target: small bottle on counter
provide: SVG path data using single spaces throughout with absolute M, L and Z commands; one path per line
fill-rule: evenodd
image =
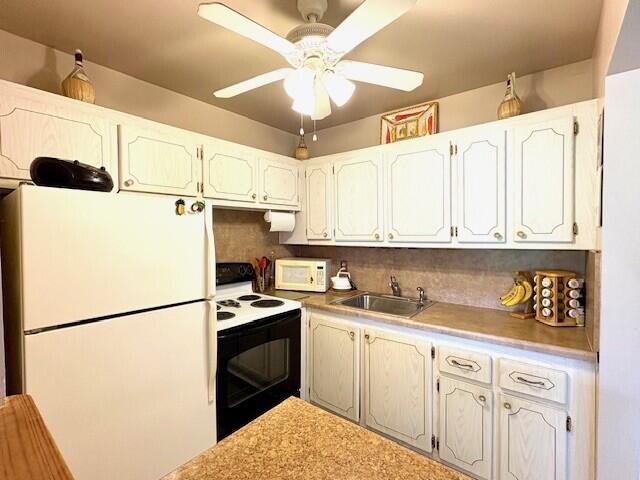
M 546 277 L 544 278 L 543 278 L 541 283 L 543 287 L 547 288 L 552 286 L 553 282 L 551 278 L 547 277 Z
M 543 308 L 542 311 L 542 315 L 545 317 L 550 317 L 552 314 L 552 310 L 549 308 Z
M 567 281 L 567 286 L 572 289 L 580 289 L 583 287 L 584 283 L 584 279 L 580 279 L 572 278 Z
M 572 299 L 576 299 L 581 298 L 582 295 L 580 290 L 570 290 L 567 292 L 567 296 Z
M 553 305 L 553 301 L 549 298 L 543 298 L 541 302 L 543 307 L 547 307 L 551 308 Z
M 580 303 L 578 299 L 577 299 L 572 298 L 567 301 L 567 306 L 574 309 L 580 307 Z
M 552 296 L 552 291 L 548 288 L 546 288 L 541 291 L 543 297 L 548 298 Z

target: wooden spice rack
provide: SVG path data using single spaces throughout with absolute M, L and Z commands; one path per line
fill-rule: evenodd
M 577 325 L 575 318 L 571 318 L 568 314 L 569 308 L 566 303 L 569 291 L 573 290 L 566 285 L 569 279 L 576 278 L 576 272 L 557 270 L 549 270 L 547 271 L 536 271 L 534 293 L 536 296 L 536 320 L 548 325 L 556 327 L 569 327 Z M 546 305 L 543 305 L 544 298 L 549 300 Z M 547 295 L 543 295 L 545 291 Z

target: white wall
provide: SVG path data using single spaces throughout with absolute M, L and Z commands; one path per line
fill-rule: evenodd
M 516 89 L 523 103 L 523 113 L 564 105 L 593 98 L 593 88 L 592 81 L 593 69 L 591 60 L 583 61 L 524 76 L 516 80 Z M 487 86 L 438 99 L 439 105 L 439 131 L 441 132 L 492 121 L 497 119 L 497 109 L 504 96 L 505 90 L 505 81 Z M 318 143 L 307 142 L 313 156 L 317 156 L 371 146 L 379 144 L 380 136 L 380 114 L 320 131 Z
M 606 77 L 605 115 L 604 174 L 602 270 L 598 426 L 598 478 L 602 480 L 619 479 L 631 480 L 640 478 L 640 376 L 637 360 L 640 349 L 640 311 L 638 307 L 638 294 L 640 286 L 640 163 L 638 156 L 640 150 L 640 69 Z
M 102 106 L 204 134 L 286 155 L 291 155 L 297 142 L 296 135 L 268 126 L 245 117 L 143 81 L 108 68 L 85 61 L 86 71 L 96 88 L 96 103 Z M 61 81 L 68 75 L 74 64 L 73 56 L 46 46 L 0 30 L 0 78 L 59 94 Z

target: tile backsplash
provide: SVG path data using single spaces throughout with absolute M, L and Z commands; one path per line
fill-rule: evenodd
M 276 258 L 294 255 L 291 247 L 279 244 L 278 234 L 269 232 L 269 225 L 263 219 L 264 212 L 214 209 L 214 231 L 216 247 L 216 262 L 249 262 L 256 257 L 267 256 L 273 251 Z
M 516 270 L 559 269 L 572 270 L 584 276 L 586 265 L 586 252 L 581 251 L 436 249 L 299 246 L 292 248 L 296 255 L 332 259 L 334 263 L 334 271 L 338 268 L 341 260 L 347 260 L 352 277 L 359 289 L 385 293 L 391 293 L 388 284 L 390 274 L 396 275 L 404 296 L 415 296 L 418 285 L 425 288 L 428 298 L 438 301 L 492 308 L 503 308 L 497 298 L 508 290 Z

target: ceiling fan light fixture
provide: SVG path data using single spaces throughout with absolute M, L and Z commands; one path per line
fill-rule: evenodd
M 303 67 L 291 72 L 285 79 L 283 84 L 285 91 L 289 97 L 295 100 L 300 98 L 313 96 L 314 90 L 315 72 L 309 68 Z
M 301 114 L 311 116 L 315 111 L 315 98 L 313 94 L 308 96 L 302 96 L 293 100 L 292 109 L 293 110 Z
M 355 90 L 355 84 L 344 77 L 328 70 L 322 75 L 321 81 L 332 101 L 339 107 L 343 106 L 352 96 Z

